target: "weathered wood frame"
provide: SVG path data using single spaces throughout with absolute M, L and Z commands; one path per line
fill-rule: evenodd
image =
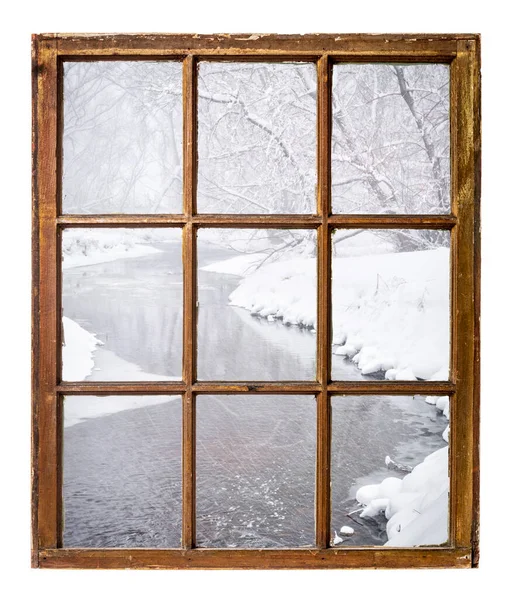
M 478 565 L 479 462 L 480 160 L 480 38 L 476 35 L 108 35 L 44 34 L 33 36 L 33 406 L 32 457 L 33 528 L 32 563 L 34 567 L 79 568 L 302 568 L 469 567 Z M 63 227 L 144 227 L 182 227 L 184 270 L 184 353 L 182 382 L 95 382 L 65 383 L 60 380 L 61 315 L 60 282 L 60 233 Z M 183 61 L 184 111 L 184 213 L 169 215 L 62 215 L 60 209 L 60 176 L 62 121 L 62 64 L 64 60 L 95 60 L 174 59 Z M 195 396 L 208 393 L 247 394 L 313 394 L 317 402 L 316 548 L 307 549 L 264 550 L 195 548 Z M 205 215 L 196 213 L 196 96 L 197 64 L 198 60 L 295 60 L 315 62 L 318 75 L 318 206 L 317 215 Z M 200 227 L 316 228 L 318 232 L 318 315 L 317 382 L 198 382 L 196 378 L 196 230 Z M 142 394 L 181 394 L 183 399 L 183 522 L 182 549 L 65 549 L 61 544 L 62 400 L 65 395 Z M 330 381 L 331 343 L 331 230 L 335 228 L 437 228 L 451 231 L 452 303 L 452 351 L 450 381 L 443 382 L 361 381 Z M 330 548 L 330 396 L 345 394 L 426 394 L 451 396 L 450 507 L 450 534 L 447 546 L 405 549 L 373 547 L 367 548 Z M 451 64 L 451 151 L 452 213 L 448 215 L 335 215 L 331 213 L 331 65 L 335 62 L 441 62 Z

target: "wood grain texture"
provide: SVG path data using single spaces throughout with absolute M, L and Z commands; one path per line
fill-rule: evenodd
M 39 398 L 39 371 L 38 367 L 39 355 L 39 298 L 38 294 L 40 273 L 39 268 L 39 229 L 38 174 L 38 111 L 39 107 L 38 86 L 39 58 L 39 46 L 37 38 L 33 35 L 31 52 L 32 78 L 32 171 L 33 175 L 32 190 L 32 295 L 31 303 L 32 319 L 31 344 L 31 410 L 32 414 L 31 425 L 31 494 L 32 498 L 31 517 L 31 567 L 37 568 L 39 563 L 38 520 L 38 481 L 39 477 L 38 468 L 39 437 L 38 430 Z
M 367 380 L 365 381 L 335 381 L 328 384 L 325 389 L 332 395 L 409 395 L 450 395 L 454 393 L 457 387 L 453 382 L 419 381 L 391 381 Z M 56 386 L 57 393 L 64 395 L 88 395 L 103 396 L 107 395 L 158 394 L 180 394 L 187 391 L 187 384 L 183 382 L 168 381 L 158 382 L 153 381 L 143 382 L 111 382 L 86 381 L 82 382 L 64 382 Z M 190 389 L 196 394 L 299 394 L 317 394 L 323 390 L 323 386 L 319 382 L 297 381 L 265 382 L 261 381 L 241 382 L 223 381 L 195 382 Z
M 268 228 L 298 228 L 302 229 L 319 228 L 325 221 L 332 228 L 376 228 L 443 229 L 450 230 L 456 223 L 456 217 L 452 215 L 355 215 L 330 214 L 323 216 L 319 215 L 239 214 L 194 214 L 187 216 L 183 214 L 137 215 L 131 214 L 121 215 L 65 215 L 58 217 L 57 222 L 60 227 L 176 227 L 191 223 L 196 227 L 243 228 L 263 227 Z
M 34 201 L 37 213 L 37 286 L 34 290 L 36 341 L 35 368 L 37 403 L 35 411 L 34 434 L 37 440 L 37 448 L 35 460 L 37 471 L 34 475 L 36 493 L 33 499 L 37 513 L 37 543 L 39 548 L 56 548 L 60 538 L 61 494 L 60 485 L 60 414 L 56 389 L 60 366 L 59 358 L 60 330 L 59 271 L 60 247 L 56 225 L 58 185 L 58 66 L 55 40 L 43 40 L 37 47 L 37 109 L 35 154 L 37 175 L 34 181 L 35 196 Z
M 44 34 L 33 38 L 33 397 L 32 457 L 33 527 L 32 566 L 56 568 L 346 568 L 461 567 L 477 566 L 479 558 L 479 327 L 480 232 L 479 211 L 480 177 L 480 126 L 479 37 L 474 35 L 255 35 L 162 35 Z M 63 60 L 130 59 L 183 59 L 184 105 L 184 214 L 154 215 L 59 215 L 62 110 L 60 78 Z M 60 382 L 60 231 L 66 227 L 182 227 L 183 233 L 184 293 L 183 371 L 181 382 Z M 195 548 L 195 501 L 196 395 L 202 394 L 312 394 L 317 402 L 316 548 L 279 550 L 207 549 Z M 196 214 L 197 150 L 197 60 L 306 60 L 318 63 L 318 203 L 316 215 L 226 215 Z M 62 396 L 88 394 L 98 396 L 122 394 L 181 394 L 182 400 L 183 529 L 181 550 L 133 549 L 61 549 Z M 315 228 L 318 233 L 318 277 L 317 380 L 285 382 L 198 382 L 196 375 L 197 230 L 201 227 L 266 228 Z M 331 213 L 330 152 L 331 104 L 330 67 L 335 61 L 446 62 L 451 64 L 451 133 L 452 215 L 340 215 Z M 452 348 L 450 381 L 331 381 L 331 232 L 336 228 L 422 228 L 451 230 L 452 258 Z M 406 395 L 451 395 L 451 529 L 448 547 L 408 549 L 378 548 L 328 549 L 330 536 L 330 469 L 331 401 L 342 402 L 351 395 Z
M 476 40 L 462 41 L 458 42 L 458 55 L 452 65 L 451 82 L 452 86 L 451 107 L 455 126 L 452 131 L 453 173 L 453 190 L 456 214 L 458 222 L 453 234 L 453 375 L 457 387 L 451 403 L 451 459 L 450 463 L 451 479 L 451 539 L 455 546 L 472 545 L 474 495 L 478 494 L 474 486 L 473 472 L 474 466 L 474 387 L 476 348 L 476 269 L 475 253 L 476 201 L 475 173 L 476 169 L 475 122 Z
M 195 547 L 196 487 L 196 404 L 192 386 L 196 378 L 197 347 L 197 244 L 196 229 L 191 219 L 196 212 L 197 143 L 197 64 L 194 58 L 189 56 L 185 60 L 183 66 L 183 87 L 184 143 L 183 147 L 184 181 L 184 212 L 187 222 L 183 231 L 184 314 L 183 323 L 183 379 L 186 385 L 186 392 L 182 397 L 183 406 L 182 419 L 182 546 L 186 550 Z
M 480 368 L 480 333 L 481 297 L 481 162 L 481 57 L 480 38 L 475 39 L 475 54 L 473 64 L 474 96 L 473 100 L 474 116 L 473 114 L 474 136 L 473 144 L 474 152 L 474 384 L 473 407 L 473 512 L 472 525 L 472 567 L 478 568 L 480 558 L 480 393 L 481 389 Z
M 378 548 L 317 549 L 253 550 L 215 549 L 196 549 L 188 551 L 179 550 L 127 549 L 122 550 L 104 549 L 93 550 L 83 549 L 70 549 L 48 550 L 40 552 L 40 567 L 51 568 L 124 569 L 182 569 L 186 568 L 203 569 L 321 569 L 342 568 L 346 569 L 365 568 L 370 569 L 395 568 L 469 568 L 471 564 L 470 549 L 434 548 L 396 549 L 392 548 L 385 550 Z
M 195 52 L 204 57 L 213 54 L 228 54 L 233 55 L 258 53 L 259 55 L 292 57 L 300 55 L 314 58 L 319 55 L 329 53 L 342 58 L 353 57 L 376 60 L 380 57 L 393 58 L 409 61 L 414 60 L 426 60 L 449 61 L 457 53 L 457 43 L 459 39 L 472 39 L 473 35 L 443 34 L 397 34 L 383 35 L 361 34 L 316 34 L 294 35 L 270 34 L 204 34 L 200 35 L 184 34 L 141 34 L 137 35 L 119 34 L 56 34 L 48 33 L 41 37 L 57 40 L 59 54 L 65 56 L 96 56 L 160 54 L 170 56 L 178 56 Z
M 317 207 L 321 220 L 317 238 L 317 377 L 322 389 L 317 396 L 317 449 L 316 472 L 316 546 L 321 549 L 329 547 L 330 542 L 331 502 L 331 418 L 330 401 L 327 388 L 331 375 L 331 261 L 331 230 L 328 222 L 331 206 L 331 65 L 327 56 L 323 56 L 317 63 L 317 170 L 318 174 L 317 195 Z

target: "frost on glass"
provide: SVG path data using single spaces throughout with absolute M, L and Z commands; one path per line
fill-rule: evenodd
M 197 507 L 196 517 L 198 545 L 209 547 L 247 547 L 256 548 L 312 546 L 315 541 L 314 507 L 315 501 L 316 405 L 314 397 L 302 396 L 245 396 L 198 396 L 197 401 Z
M 419 214 L 450 213 L 449 72 L 449 65 L 435 64 L 402 65 L 398 64 L 340 64 L 333 66 L 332 190 L 333 211 L 343 213 L 366 213 L 385 214 L 390 213 Z
M 398 380 L 447 380 L 449 372 L 450 333 L 450 232 L 436 230 L 336 230 L 333 235 L 333 275 L 332 304 L 333 334 L 332 379 L 357 380 L 363 378 Z
M 315 65 L 306 63 L 227 63 L 205 62 L 199 64 L 198 93 L 198 211 L 209 213 L 315 213 L 316 160 L 316 102 L 317 90 Z
M 64 62 L 64 110 L 62 208 L 64 213 L 182 213 L 182 66 L 180 62 L 159 61 Z
M 316 372 L 316 329 L 317 289 L 316 232 L 312 230 L 273 230 L 199 229 L 198 238 L 198 378 L 204 380 L 313 380 Z
M 183 287 L 181 237 L 181 229 L 126 229 L 116 228 L 78 229 L 69 228 L 62 232 L 62 299 L 63 319 L 62 376 L 64 381 L 84 381 L 159 380 L 180 379 L 182 367 L 182 293 Z
M 449 486 L 448 445 L 449 441 L 449 398 L 445 396 L 411 396 L 407 397 L 383 396 L 348 396 L 332 398 L 331 489 L 332 496 L 331 543 L 334 547 L 383 545 L 397 547 L 408 547 L 443 544 L 448 540 Z
M 77 396 L 64 399 L 63 469 L 63 509 L 64 521 L 63 538 L 64 546 L 89 548 L 116 547 L 130 548 L 139 547 L 180 547 L 181 534 L 181 397 L 159 396 L 107 396 L 99 397 Z

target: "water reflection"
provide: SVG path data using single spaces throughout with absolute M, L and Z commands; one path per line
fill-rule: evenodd
M 100 349 L 110 351 L 120 358 L 136 365 L 147 373 L 169 377 L 180 377 L 182 368 L 182 307 L 183 285 L 180 241 L 160 245 L 161 253 L 70 269 L 63 271 L 63 305 L 64 315 L 79 323 L 87 331 L 95 334 L 104 344 Z M 130 379 L 130 373 L 120 377 L 118 369 L 114 372 L 106 368 L 94 377 L 101 380 Z

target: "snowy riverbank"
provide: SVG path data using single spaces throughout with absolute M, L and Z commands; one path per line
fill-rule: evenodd
M 160 250 L 149 244 L 150 239 L 147 232 L 143 230 L 139 232 L 133 230 L 129 232 L 123 229 L 68 229 L 63 232 L 62 245 L 63 269 L 103 263 L 125 258 L 133 258 L 161 252 Z
M 383 512 L 388 521 L 386 530 L 388 539 L 385 545 L 399 547 L 407 547 L 425 545 L 438 545 L 446 542 L 448 535 L 448 509 L 449 495 L 448 446 L 444 446 L 430 454 L 402 479 L 395 477 L 386 478 L 378 484 L 367 485 L 357 489 L 356 500 L 364 507 L 360 514 L 360 518 L 372 518 Z M 433 405 L 449 419 L 449 397 L 427 397 L 426 401 Z M 449 442 L 449 424 L 442 435 L 445 442 Z M 386 456 L 385 463 L 389 463 L 390 459 Z
M 449 249 L 441 248 L 427 251 L 381 254 L 335 258 L 333 262 L 333 352 L 353 361 L 364 375 L 385 371 L 387 379 L 446 379 L 448 374 L 449 348 Z M 284 324 L 315 328 L 317 304 L 316 293 L 316 259 L 298 258 L 265 265 L 245 277 L 230 297 L 230 303 L 248 310 L 253 314 L 270 320 L 281 319 Z M 243 275 L 248 263 L 241 259 L 239 274 Z M 209 268 L 223 273 L 223 263 L 218 263 Z M 234 274 L 234 260 L 229 263 L 230 273 Z

